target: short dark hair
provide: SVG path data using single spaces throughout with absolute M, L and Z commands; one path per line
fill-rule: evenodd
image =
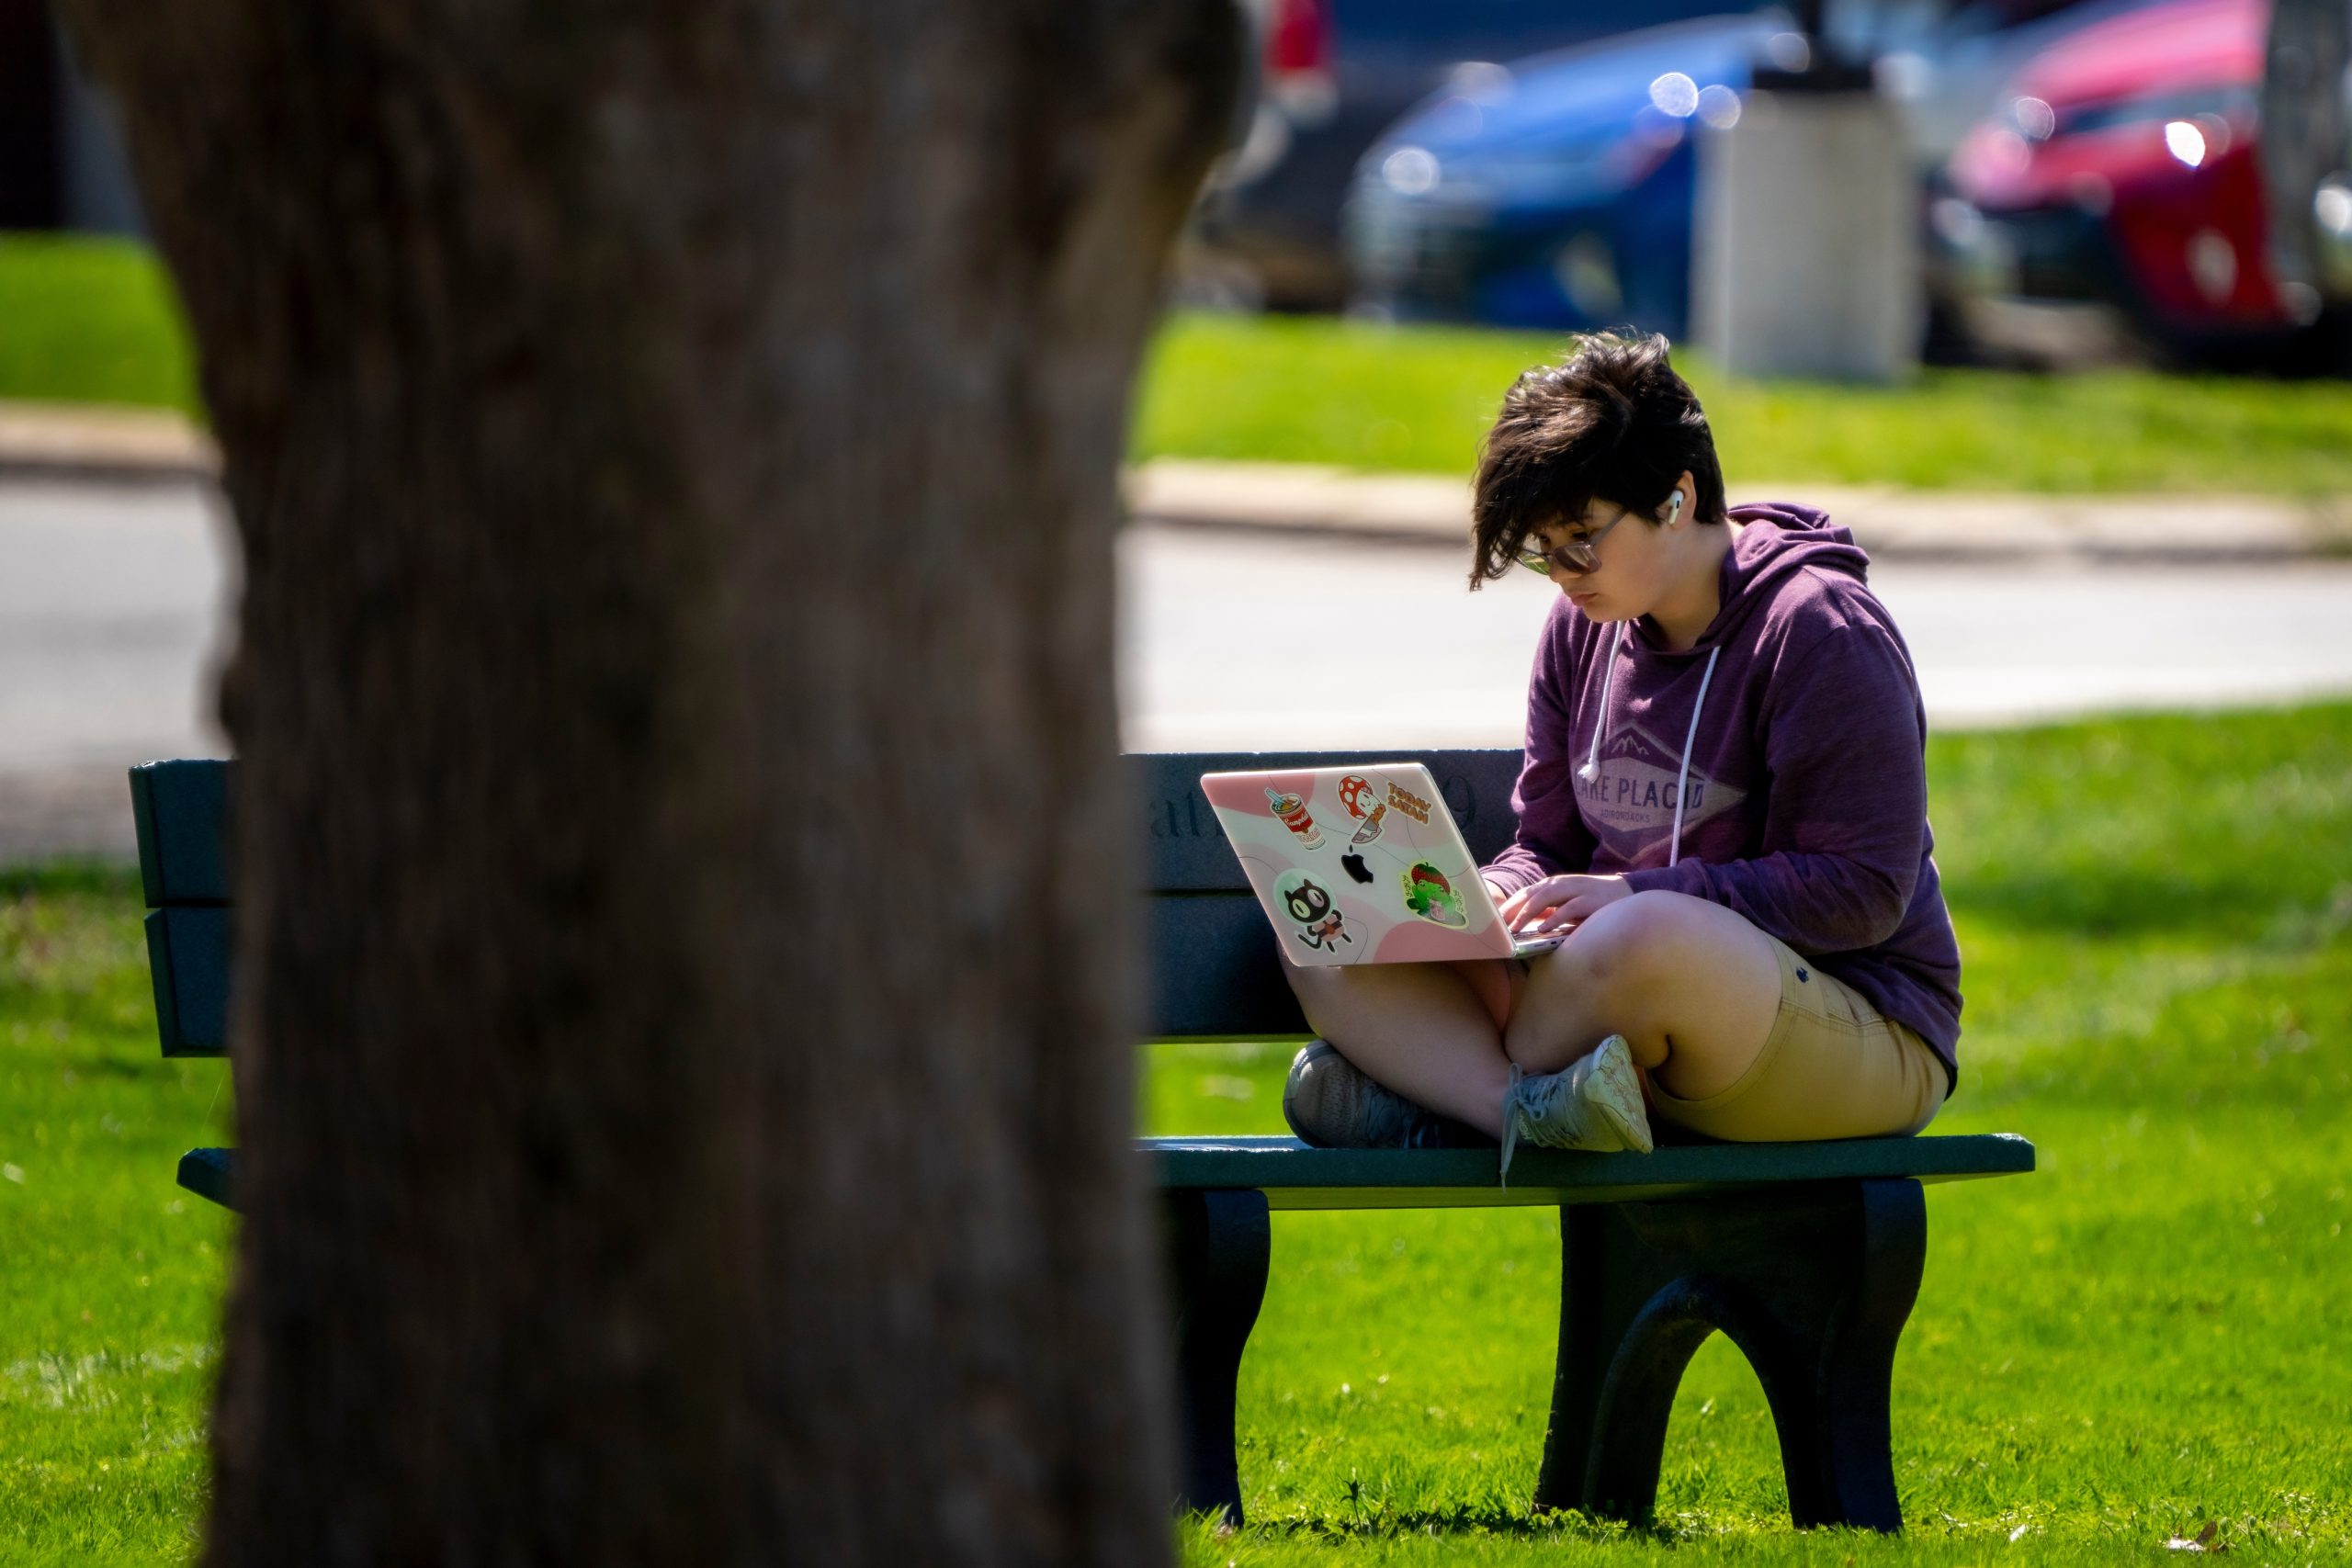
M 1550 523 L 1579 518 L 1595 497 L 1653 518 L 1686 469 L 1696 483 L 1692 515 L 1702 524 L 1725 521 L 1724 484 L 1710 427 L 1696 395 L 1668 363 L 1668 342 L 1662 336 L 1600 333 L 1578 338 L 1572 355 L 1560 366 L 1532 367 L 1516 378 L 1484 441 L 1474 484 L 1472 588 L 1505 574 L 1530 533 Z

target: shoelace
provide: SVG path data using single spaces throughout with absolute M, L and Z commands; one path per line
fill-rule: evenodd
M 1510 1089 L 1503 1089 L 1503 1167 L 1495 1176 L 1502 1187 L 1510 1187 L 1510 1158 L 1520 1145 L 1520 1084 L 1526 1082 L 1526 1070 L 1516 1062 L 1510 1065 Z M 1532 1093 L 1544 1093 L 1559 1089 L 1559 1079 L 1555 1076 L 1550 1081 L 1539 1081 Z
M 1513 1062 L 1502 1109 L 1502 1129 L 1499 1157 L 1498 1185 L 1508 1189 L 1508 1176 L 1514 1156 L 1519 1127 L 1516 1111 L 1520 1088 L 1524 1075 L 1522 1066 Z
M 1451 1129 L 1444 1121 L 1433 1114 L 1424 1113 L 1411 1123 L 1405 1137 L 1403 1146 L 1408 1149 L 1444 1149 L 1452 1146 Z
M 1524 1111 L 1532 1122 L 1541 1122 L 1555 1115 L 1558 1100 L 1577 1095 L 1582 1077 L 1574 1066 L 1563 1072 L 1527 1078 L 1521 1065 L 1514 1063 L 1503 1106 L 1503 1126 L 1498 1177 L 1499 1185 L 1505 1188 L 1518 1139 L 1521 1111 Z M 1580 1064 L 1592 1058 L 1580 1058 Z

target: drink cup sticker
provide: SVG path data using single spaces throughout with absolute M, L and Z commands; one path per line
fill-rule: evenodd
M 1311 950 L 1335 952 L 1342 942 L 1353 946 L 1353 937 L 1345 931 L 1341 915 L 1334 907 L 1330 893 L 1313 880 L 1307 873 L 1294 867 L 1276 879 L 1275 891 L 1284 910 L 1296 924 L 1295 937 Z
M 1281 792 L 1269 787 L 1265 791 L 1270 807 L 1273 813 L 1307 850 L 1320 848 L 1323 839 L 1302 798 L 1295 794 Z
M 1460 897 L 1439 868 L 1426 862 L 1417 862 L 1400 875 L 1407 909 L 1419 919 L 1451 929 L 1464 928 L 1468 922 Z

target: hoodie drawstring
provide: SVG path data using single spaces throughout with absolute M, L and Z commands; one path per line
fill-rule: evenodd
M 1721 651 L 1720 644 L 1710 651 L 1687 732 L 1676 784 L 1675 811 L 1670 840 L 1668 865 L 1679 861 L 1679 840 L 1684 816 L 1686 790 L 1690 757 L 1700 719 L 1717 659 Z
M 1703 706 L 1722 648 L 1720 644 L 1710 650 L 1682 749 L 1675 792 L 1675 811 L 1670 836 L 1668 865 L 1679 862 L 1680 835 L 1685 815 L 1685 797 L 1690 758 Z M 1598 779 L 1598 757 L 1605 734 L 1617 660 L 1617 649 L 1612 639 L 1605 670 L 1599 713 L 1586 763 L 1578 770 L 1578 779 L 1589 784 Z
M 1587 762 L 1578 771 L 1578 778 L 1589 784 L 1598 778 L 1598 754 L 1603 740 L 1610 710 L 1610 702 L 1617 660 L 1616 637 L 1611 636 L 1599 711 Z

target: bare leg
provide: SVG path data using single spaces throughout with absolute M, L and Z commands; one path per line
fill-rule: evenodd
M 1311 1027 L 1352 1064 L 1383 1086 L 1494 1137 L 1501 1134 L 1500 1107 L 1510 1081 L 1510 1062 L 1504 1055 L 1498 1021 L 1480 991 L 1509 995 L 1490 982 L 1507 978 L 1502 961 L 1488 961 L 1497 973 L 1472 979 L 1461 972 L 1469 965 L 1414 964 L 1306 968 L 1284 966 Z
M 1731 1088 L 1758 1058 L 1778 1014 L 1781 985 L 1779 960 L 1769 940 L 1738 913 L 1709 901 L 1668 892 L 1648 890 L 1608 906 L 1587 920 L 1555 953 L 1534 961 L 1526 988 L 1505 1030 L 1504 1050 L 1531 1074 L 1559 1072 L 1613 1033 L 1624 1035 L 1635 1063 L 1679 1100 L 1705 1099 Z

